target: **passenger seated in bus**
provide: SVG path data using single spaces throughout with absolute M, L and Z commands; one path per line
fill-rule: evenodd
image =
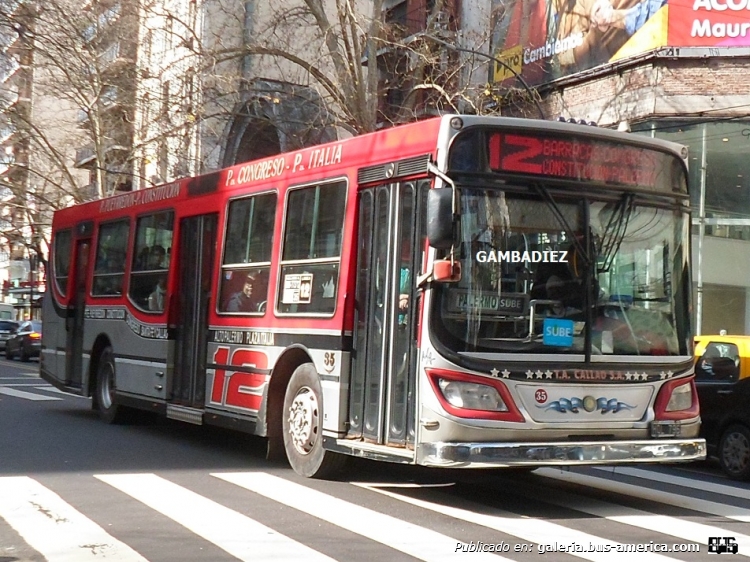
M 574 268 L 577 264 L 572 263 L 570 259 L 575 259 L 575 250 L 572 244 L 567 253 L 568 263 L 556 262 L 541 262 L 534 276 L 534 280 L 531 291 L 531 299 L 537 299 L 558 301 L 566 308 L 582 310 L 583 306 L 583 285 L 579 276 L 574 275 Z
M 248 272 L 244 280 L 243 285 L 240 290 L 231 295 L 227 302 L 226 309 L 227 312 L 263 312 L 265 309 L 265 296 L 260 289 L 260 275 L 256 272 Z
M 150 252 L 150 246 L 144 246 L 139 252 L 136 258 L 135 269 L 137 271 L 144 270 L 148 269 L 149 256 Z
M 166 291 L 166 280 L 164 276 L 160 277 L 154 290 L 148 297 L 148 309 L 151 311 L 163 311 L 165 307 Z
M 147 268 L 145 269 L 153 270 L 166 268 L 165 261 L 166 256 L 166 252 L 163 246 L 159 245 L 154 245 L 149 252 Z

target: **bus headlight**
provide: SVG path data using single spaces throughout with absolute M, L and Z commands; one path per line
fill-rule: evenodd
M 492 386 L 475 383 L 457 381 L 439 378 L 439 387 L 443 395 L 448 402 L 455 407 L 476 410 L 507 412 L 508 408 L 497 390 Z
M 692 405 L 692 391 L 690 383 L 685 383 L 673 389 L 669 400 L 665 409 L 665 411 L 670 412 L 686 410 L 690 409 Z
M 517 407 L 507 386 L 501 381 L 494 378 L 463 372 L 440 368 L 426 368 L 425 372 L 431 387 L 441 406 L 448 414 L 461 418 L 477 420 L 488 420 L 522 423 L 526 420 Z

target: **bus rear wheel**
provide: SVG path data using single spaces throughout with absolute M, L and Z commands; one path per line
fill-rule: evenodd
M 121 423 L 125 420 L 125 410 L 116 403 L 115 388 L 116 390 L 116 377 L 114 355 L 111 347 L 107 346 L 102 351 L 99 357 L 94 398 L 94 409 L 98 410 L 100 418 L 108 424 Z
M 296 368 L 286 388 L 282 421 L 284 447 L 291 467 L 300 475 L 313 478 L 325 478 L 333 476 L 343 468 L 347 457 L 323 449 L 322 427 L 323 413 L 322 391 L 317 372 L 313 364 L 305 363 Z

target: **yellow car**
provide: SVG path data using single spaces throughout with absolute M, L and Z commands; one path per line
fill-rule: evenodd
M 723 470 L 730 478 L 738 480 L 750 480 L 750 336 L 723 335 L 704 335 L 695 337 L 696 381 L 699 398 L 702 423 L 702 433 L 706 440 L 709 454 L 718 457 Z

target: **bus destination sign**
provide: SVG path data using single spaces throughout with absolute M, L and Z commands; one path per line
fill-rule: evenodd
M 468 311 L 476 312 L 518 315 L 524 314 L 527 309 L 527 295 L 523 293 L 517 293 L 501 294 L 485 292 L 471 292 L 463 290 L 451 290 L 447 306 L 450 312 L 466 313 Z
M 676 157 L 663 152 L 643 147 L 616 143 L 605 140 L 582 137 L 561 137 L 540 133 L 515 133 L 493 132 L 487 135 L 488 160 L 490 169 L 494 172 L 517 173 L 579 181 L 649 188 L 668 192 L 672 190 L 671 173 Z

